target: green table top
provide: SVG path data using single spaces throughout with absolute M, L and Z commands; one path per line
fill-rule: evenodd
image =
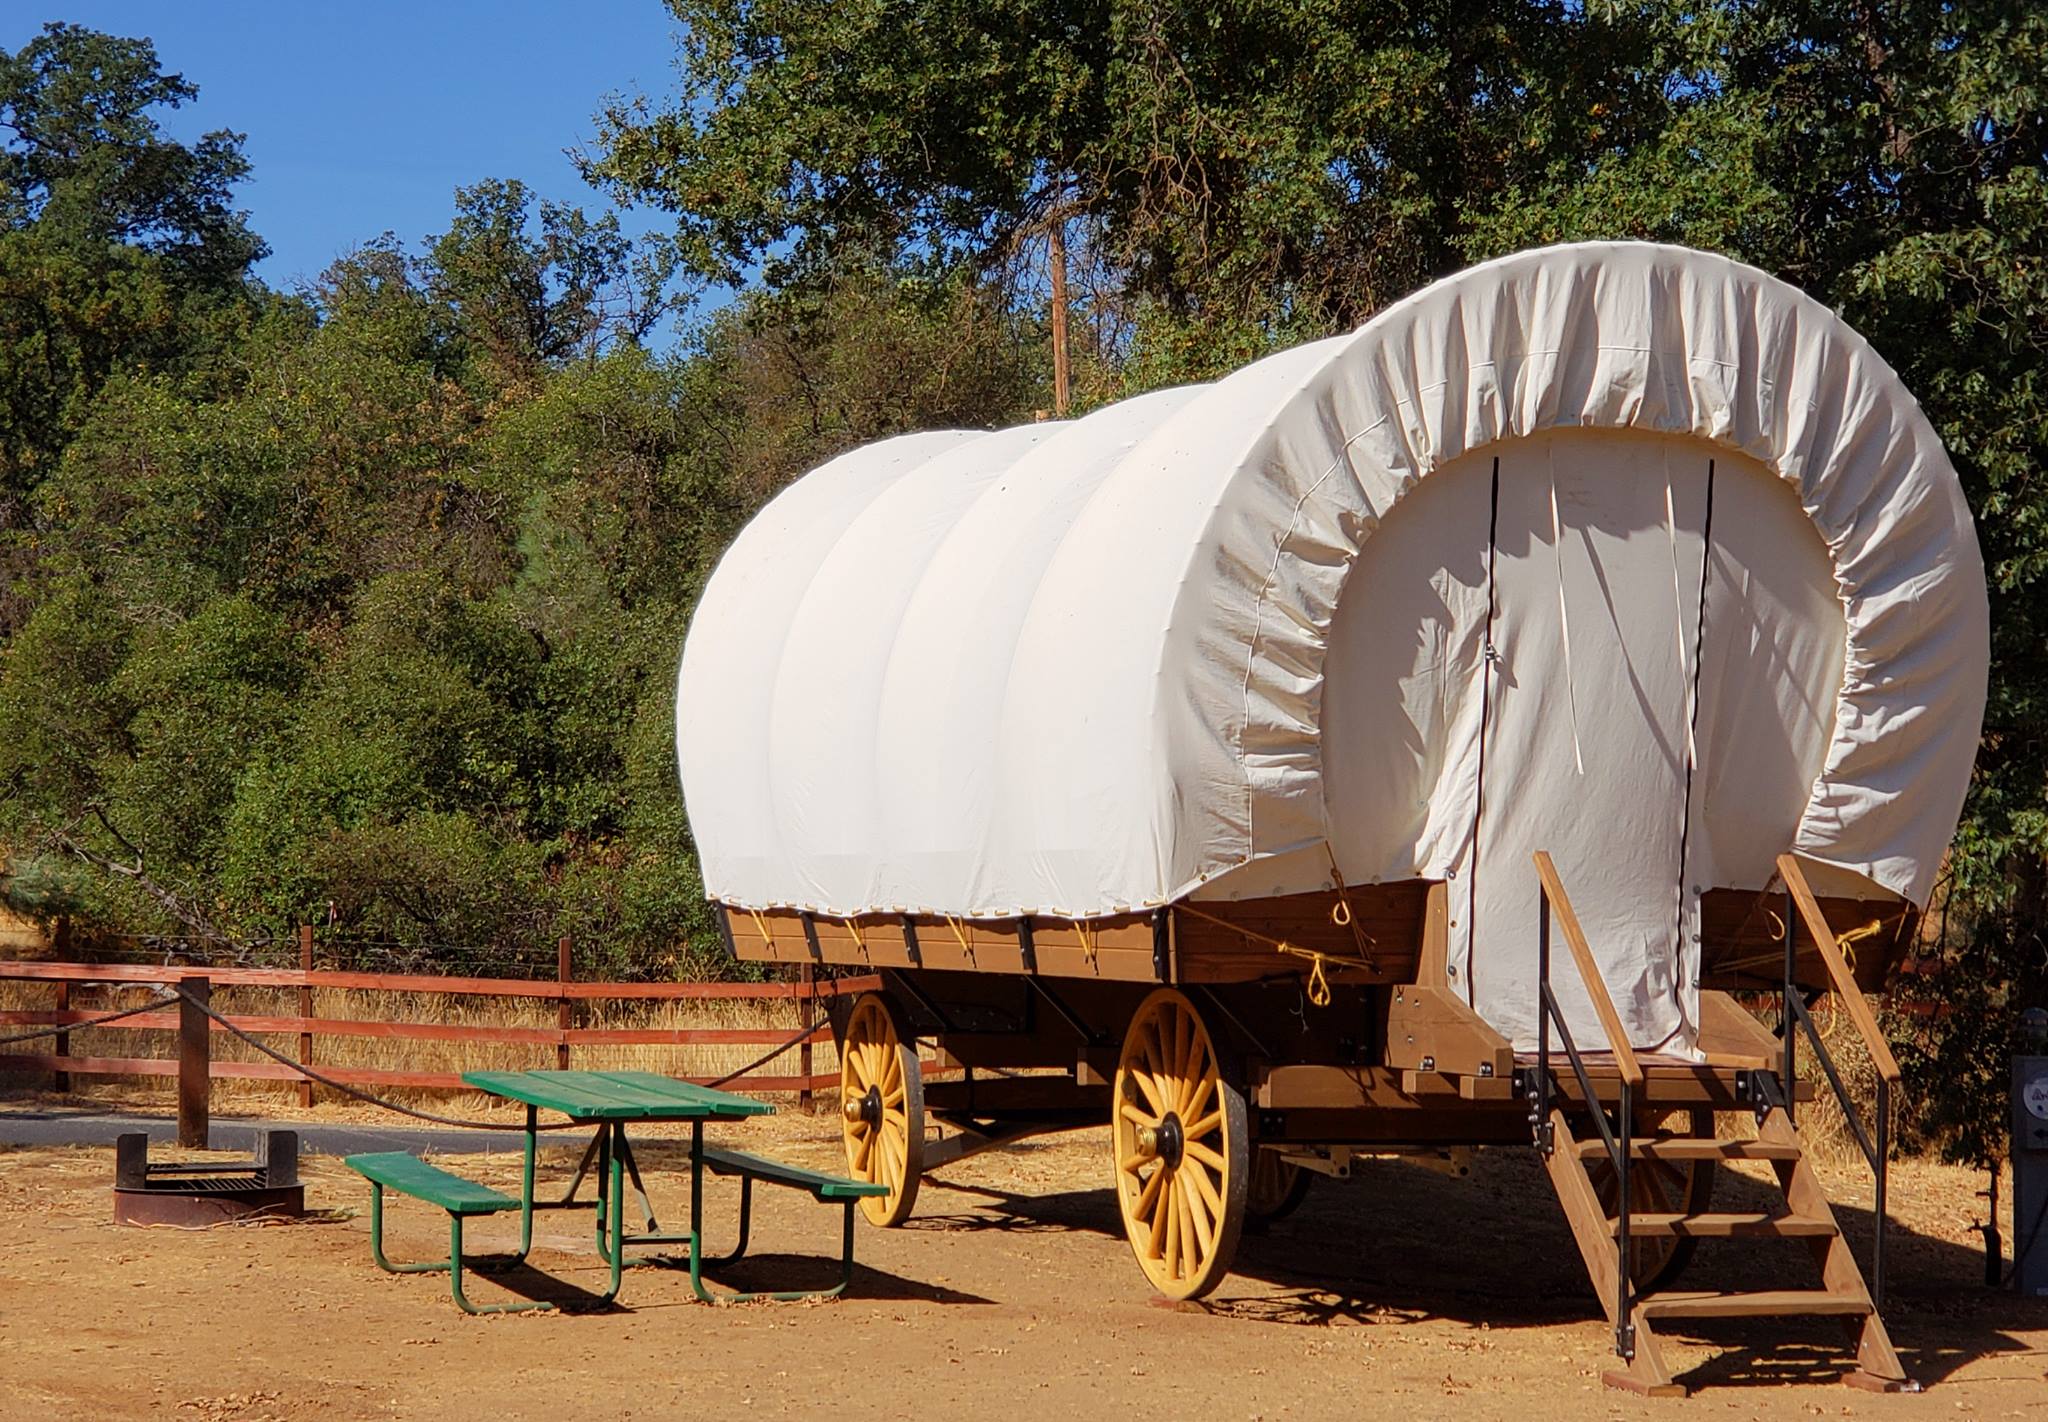
M 565 1114 L 575 1120 L 678 1120 L 745 1117 L 772 1113 L 774 1107 L 752 1098 L 699 1086 L 648 1071 L 598 1072 L 572 1070 L 535 1070 L 527 1071 L 476 1071 L 463 1073 L 463 1082 L 486 1093 Z

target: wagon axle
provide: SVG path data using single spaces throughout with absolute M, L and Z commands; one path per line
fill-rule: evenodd
M 1178 1167 L 1184 1150 L 1184 1132 L 1178 1113 L 1170 1112 L 1155 1126 L 1140 1127 L 1136 1133 L 1137 1150 L 1146 1157 L 1159 1159 L 1169 1169 Z
M 876 1085 L 870 1085 L 864 1093 L 846 1096 L 842 1103 L 842 1113 L 848 1124 L 863 1124 L 870 1127 L 878 1126 L 882 1120 L 883 1104 L 880 1088 Z

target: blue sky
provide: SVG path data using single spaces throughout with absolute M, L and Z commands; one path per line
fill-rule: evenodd
M 345 5 L 319 0 L 44 0 L 14 0 L 0 16 L 0 48 L 16 49 L 54 19 L 155 41 L 163 67 L 200 87 L 199 101 L 162 117 L 168 130 L 185 139 L 218 127 L 245 133 L 254 173 L 238 195 L 273 252 L 258 274 L 284 289 L 316 274 L 336 256 L 388 229 L 412 245 L 447 226 L 455 187 L 487 177 L 523 179 L 540 194 L 601 210 L 605 201 L 582 183 L 563 151 L 594 136 L 593 115 L 608 92 L 673 95 L 673 20 L 659 0 L 579 0 L 573 4 L 518 0 L 359 0 Z M 629 231 L 662 226 L 660 215 L 626 214 Z

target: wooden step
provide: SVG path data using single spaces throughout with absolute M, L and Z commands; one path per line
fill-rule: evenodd
M 1788 1213 L 1782 1214 L 1707 1212 L 1692 1214 L 1643 1212 L 1630 1215 L 1630 1231 L 1633 1238 L 1780 1237 L 1828 1237 L 1838 1232 L 1831 1220 Z M 1619 1234 L 1619 1219 L 1609 1219 L 1609 1234 Z
M 1647 1318 L 1716 1318 L 1808 1315 L 1867 1316 L 1875 1311 L 1869 1298 L 1860 1294 L 1842 1294 L 1821 1290 L 1785 1290 L 1748 1292 L 1705 1292 L 1675 1291 L 1646 1295 L 1636 1303 Z
M 1801 1158 L 1801 1148 L 1794 1144 L 1753 1140 L 1719 1140 L 1690 1137 L 1651 1137 L 1631 1141 L 1631 1158 L 1678 1162 L 1706 1161 L 1719 1162 L 1742 1160 L 1791 1161 Z M 1585 1160 L 1604 1160 L 1609 1157 L 1605 1143 L 1596 1138 L 1576 1141 L 1577 1154 Z

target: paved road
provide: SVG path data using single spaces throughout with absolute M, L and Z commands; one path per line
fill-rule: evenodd
M 516 1130 L 464 1130 L 399 1127 L 390 1128 L 217 1117 L 211 1122 L 210 1143 L 217 1150 L 252 1153 L 257 1135 L 271 1129 L 297 1130 L 302 1153 L 337 1155 L 386 1150 L 433 1151 L 443 1153 L 474 1153 L 522 1150 L 524 1136 Z M 118 1134 L 146 1131 L 153 1143 L 175 1141 L 176 1122 L 172 1117 L 106 1113 L 74 1108 L 0 1106 L 0 1146 L 112 1146 Z

